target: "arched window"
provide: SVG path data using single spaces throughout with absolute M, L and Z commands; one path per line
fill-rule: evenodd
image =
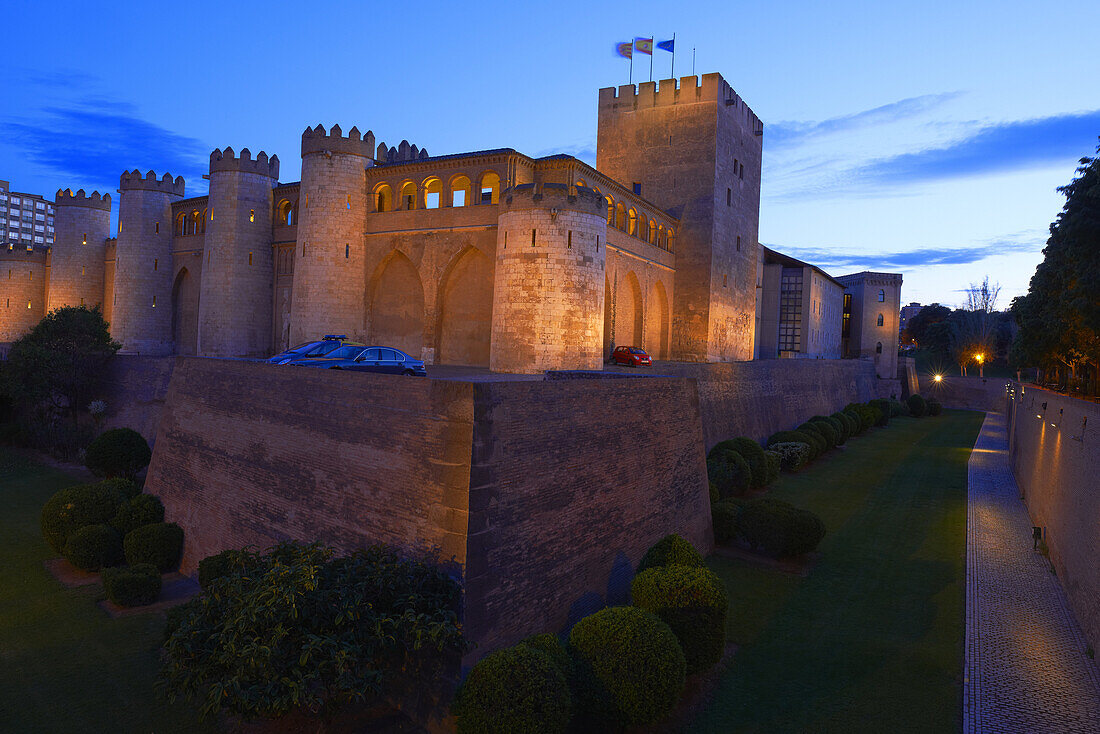
M 648 240 L 650 244 L 657 245 L 657 225 L 655 221 L 651 219 L 649 222 Z
M 466 206 L 470 204 L 470 198 L 471 180 L 462 174 L 453 178 L 451 182 L 451 207 L 458 207 Z
M 478 204 L 494 204 L 499 203 L 500 179 L 497 173 L 490 171 L 484 173 L 481 177 L 479 188 Z
M 880 289 L 878 296 L 878 301 L 880 302 L 884 302 L 885 300 L 885 293 L 884 289 Z
M 884 315 L 880 313 L 877 317 L 877 326 L 883 326 L 884 324 Z
M 666 236 L 665 231 L 663 225 L 658 225 L 655 244 L 662 249 L 666 249 Z
M 616 206 L 616 219 L 615 226 L 620 230 L 625 231 L 626 227 L 626 209 L 623 203 L 619 202 Z
M 374 191 L 376 212 L 387 212 L 393 210 L 393 194 L 392 189 L 387 183 L 382 183 L 377 185 Z
M 181 236 L 185 234 L 186 222 L 186 213 L 181 213 L 176 217 L 175 224 L 175 235 Z
M 204 209 L 201 214 L 198 221 L 199 226 L 197 233 L 204 234 L 205 232 L 206 223 L 208 220 L 208 216 L 212 217 L 212 214 L 210 214 L 208 209 Z
M 665 244 L 665 249 L 670 252 L 674 252 L 675 242 L 675 232 L 672 228 L 668 228 L 666 235 Z
M 443 185 L 441 179 L 432 177 L 425 180 L 424 185 L 424 208 L 429 209 L 441 208 L 442 204 Z
M 587 188 L 588 186 L 584 179 L 578 179 L 576 182 L 576 186 L 579 187 L 583 187 Z
M 614 226 L 614 218 L 615 206 L 613 201 L 610 196 L 606 196 L 605 199 L 607 203 L 607 221 L 609 226 Z
M 204 230 L 205 222 L 205 210 L 201 214 L 197 211 L 192 211 L 190 215 L 190 224 L 188 228 L 187 234 L 197 234 Z
M 291 225 L 296 224 L 294 208 L 292 203 L 288 200 L 284 199 L 279 202 L 277 209 L 277 222 L 281 225 Z
M 627 223 L 626 230 L 629 235 L 636 235 L 637 231 L 637 214 L 635 209 L 631 208 L 627 213 Z
M 416 184 L 410 181 L 402 185 L 400 195 L 401 209 L 406 210 L 413 210 L 417 208 L 417 189 Z
M 878 342 L 876 346 L 876 351 L 877 355 L 882 353 L 883 346 L 881 342 Z

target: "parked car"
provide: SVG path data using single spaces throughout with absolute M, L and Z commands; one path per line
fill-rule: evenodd
M 374 346 L 369 347 L 346 345 L 334 350 L 325 356 L 304 358 L 288 361 L 289 365 L 413 376 L 427 376 L 424 362 L 394 348 Z
M 346 335 L 326 335 L 320 340 L 306 342 L 286 350 L 270 358 L 268 362 L 274 364 L 286 364 L 294 360 L 321 357 L 325 356 L 343 345 L 352 345 L 362 347 L 367 346 L 361 343 L 349 341 Z
M 631 346 L 620 346 L 613 351 L 611 360 L 613 364 L 630 366 L 634 367 L 643 366 L 650 366 L 652 362 L 646 351 L 640 348 Z

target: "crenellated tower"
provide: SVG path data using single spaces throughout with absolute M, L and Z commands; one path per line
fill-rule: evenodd
M 171 205 L 184 195 L 185 183 L 182 177 L 173 178 L 166 172 L 160 180 L 151 170 L 144 177 L 136 170 L 121 174 L 119 224 L 115 248 L 114 298 L 111 327 L 112 336 L 121 343 L 123 352 L 156 355 L 171 354 L 174 350 L 172 330 L 172 269 L 171 248 L 172 228 Z
M 223 151 L 216 149 L 210 154 L 208 209 L 200 290 L 198 350 L 200 354 L 217 357 L 249 357 L 270 355 L 272 342 L 273 260 L 272 245 L 273 187 L 278 183 L 279 159 L 261 151 L 254 160 L 246 147 L 238 156 L 228 147 Z
M 365 170 L 374 165 L 375 137 L 369 130 L 364 136 L 354 126 L 345 137 L 337 124 L 327 132 L 319 125 L 302 133 L 302 162 L 297 239 L 293 273 L 293 289 L 290 331 L 292 343 L 314 339 L 329 333 L 338 333 L 362 340 L 365 336 L 365 221 L 368 199 Z
M 97 191 L 88 196 L 83 189 L 76 192 L 68 189 L 58 191 L 55 196 L 55 237 L 51 255 L 51 268 L 47 310 L 51 310 L 64 306 L 102 306 L 105 283 L 104 279 L 106 242 L 110 235 L 111 197 L 109 193 L 102 195 Z
M 25 334 L 45 316 L 45 307 L 47 284 L 46 266 L 47 252 L 45 247 L 22 246 L 10 243 L 0 248 L 0 343 L 12 342 Z
M 606 205 L 602 196 L 593 190 L 552 183 L 516 185 L 502 193 L 497 238 L 490 355 L 490 369 L 497 372 L 526 373 L 552 369 L 601 369 L 603 361 L 603 347 L 606 241 Z

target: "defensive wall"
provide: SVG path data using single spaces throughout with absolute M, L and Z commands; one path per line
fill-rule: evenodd
M 158 357 L 119 354 L 114 357 L 107 375 L 102 383 L 100 397 L 108 405 L 103 424 L 104 429 L 127 427 L 138 431 L 150 444 L 154 444 L 175 361 L 172 356 Z
M 976 410 L 987 412 L 1002 412 L 1004 408 L 1005 388 L 1009 380 L 1002 378 L 963 377 L 946 375 L 940 383 L 935 382 L 931 375 L 919 375 L 920 394 L 924 397 L 937 399 L 945 408 Z
M 1009 429 L 1009 452 L 1012 469 L 1034 525 L 1042 528 L 1050 559 L 1068 596 L 1073 612 L 1093 650 L 1100 650 L 1100 566 L 1100 481 L 1100 405 L 1027 385 L 1013 383 L 1007 395 L 1001 393 Z

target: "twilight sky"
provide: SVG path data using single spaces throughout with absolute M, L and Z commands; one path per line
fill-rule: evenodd
M 332 2 L 5 2 L 5 71 L 0 115 L 0 174 L 15 190 L 49 195 L 62 187 L 115 191 L 123 168 L 185 176 L 189 195 L 203 193 L 209 150 L 229 145 L 280 154 L 284 182 L 298 179 L 300 135 L 305 125 L 356 125 L 392 145 L 405 138 L 434 155 L 509 146 L 531 155 L 568 152 L 594 164 L 598 88 L 627 83 L 628 63 L 613 54 L 613 43 L 639 36 L 677 36 L 676 75 L 690 75 L 692 46 L 697 49 L 696 73 L 719 71 L 766 123 L 760 242 L 839 274 L 867 269 L 904 273 L 903 301 L 960 303 L 962 289 L 986 275 L 1003 285 L 1001 305 L 1025 290 L 1062 199 L 1053 189 L 1071 180 L 1078 158 L 1095 153 L 1100 127 L 1100 55 L 1095 44 L 1100 2 L 751 2 L 598 2 L 416 3 Z M 670 54 L 656 52 L 653 78 L 669 77 Z M 648 57 L 635 58 L 634 82 L 649 79 Z

